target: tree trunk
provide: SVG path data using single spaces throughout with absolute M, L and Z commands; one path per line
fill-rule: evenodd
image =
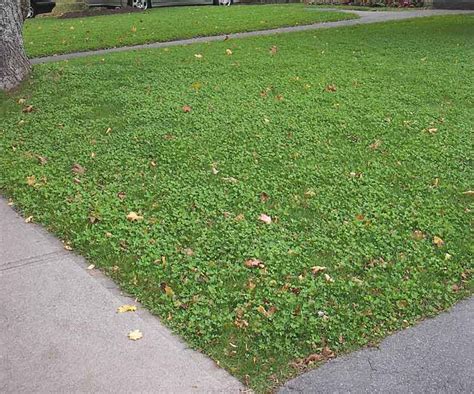
M 21 82 L 29 73 L 31 69 L 30 63 L 24 51 L 22 33 L 23 22 L 26 16 L 29 5 L 29 0 L 0 0 L 0 90 L 6 91 L 17 87 Z

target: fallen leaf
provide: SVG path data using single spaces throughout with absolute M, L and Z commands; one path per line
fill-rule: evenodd
M 264 268 L 264 265 L 261 260 L 255 259 L 249 259 L 245 261 L 244 264 L 247 268 Z
M 31 223 L 33 220 L 33 216 L 30 216 L 25 219 L 25 223 Z
M 183 248 L 183 253 L 187 256 L 192 256 L 194 255 L 194 251 L 190 248 L 185 248 L 184 250 Z
M 469 190 L 462 193 L 464 195 L 470 196 L 474 196 L 474 192 L 473 190 Z
M 268 201 L 270 197 L 267 193 L 263 192 L 260 195 L 260 200 L 263 204 L 264 203 Z
M 127 216 L 127 220 L 131 221 L 132 222 L 143 220 L 143 216 L 139 216 L 137 213 L 132 211 Z
M 144 336 L 143 335 L 137 328 L 136 330 L 130 331 L 128 334 L 128 338 L 131 340 L 135 341 L 140 339 Z
M 325 87 L 325 91 L 328 92 L 336 92 L 337 88 L 335 85 L 331 84 Z
M 117 313 L 133 312 L 137 310 L 137 308 L 135 305 L 131 305 L 125 304 L 117 308 Z
M 137 30 L 138 29 L 134 26 L 132 26 L 131 31 L 131 32 L 135 33 Z
M 435 178 L 432 182 L 432 187 L 437 188 L 439 185 L 439 178 Z
M 211 170 L 212 174 L 216 175 L 220 172 L 219 171 L 214 165 L 211 167 Z
M 425 236 L 423 232 L 419 230 L 414 230 L 412 234 L 412 238 L 418 241 L 424 240 Z
M 373 150 L 376 150 L 381 146 L 382 142 L 382 141 L 378 139 L 373 142 L 373 143 L 369 145 L 369 148 Z
M 185 105 L 182 107 L 182 111 L 186 113 L 188 113 L 192 111 L 192 108 L 190 106 L 186 105 Z
M 311 270 L 314 276 L 315 275 L 316 275 L 326 270 L 326 267 L 322 266 L 313 266 L 311 269 Z
M 201 59 L 203 58 L 203 55 L 201 54 L 195 54 L 194 56 L 196 57 L 194 58 Z
M 36 158 L 37 158 L 40 165 L 44 165 L 46 164 L 48 159 L 47 158 L 43 156 L 37 155 Z
M 324 277 L 326 281 L 326 282 L 331 283 L 335 282 L 334 281 L 334 279 L 329 276 L 331 275 L 325 274 L 324 273 Z
M 74 163 L 72 167 L 72 171 L 77 174 L 84 174 L 85 172 L 85 168 L 80 165 L 81 164 L 75 163 Z
M 112 132 L 112 128 L 108 127 L 106 130 L 106 134 L 110 134 Z
M 28 186 L 34 186 L 36 183 L 36 178 L 33 174 L 32 176 L 28 176 L 26 179 L 26 184 L 27 182 Z
M 120 200 L 124 200 L 126 197 L 126 193 L 124 192 L 119 192 L 117 195 L 117 196 Z
M 21 97 L 18 101 L 18 104 L 22 105 L 26 103 L 26 99 L 22 98 Z
M 229 56 L 233 54 L 232 50 L 230 49 L 226 49 L 226 55 L 230 55 Z
M 270 48 L 270 53 L 271 55 L 275 55 L 278 51 L 278 47 L 274 45 Z
M 173 297 L 174 296 L 174 292 L 170 286 L 166 285 L 164 287 L 165 294 L 169 297 Z
M 314 362 L 319 362 L 324 360 L 324 357 L 320 354 L 311 354 L 303 360 L 303 363 L 307 365 Z
M 439 248 L 443 247 L 445 244 L 444 240 L 437 236 L 434 236 L 433 239 L 433 244 L 437 246 Z
M 235 218 L 234 220 L 239 222 L 245 220 L 245 218 L 244 214 L 240 213 L 242 214 L 238 214 Z
M 461 288 L 459 285 L 455 284 L 453 284 L 452 287 L 452 291 L 454 292 L 458 292 Z
M 95 266 L 94 264 L 90 264 L 87 268 L 87 270 L 92 270 L 96 267 Z
M 65 250 L 72 251 L 73 249 L 69 244 L 65 244 L 64 247 Z
M 34 111 L 34 107 L 31 105 L 27 105 L 29 106 L 24 107 L 22 111 L 22 112 L 26 113 L 30 113 Z
M 433 134 L 437 132 L 438 130 L 437 128 L 431 127 L 433 128 L 428 128 L 427 131 L 431 134 Z
M 262 215 L 261 213 L 258 219 L 262 222 L 266 224 L 271 224 L 272 222 L 272 221 L 271 217 L 267 215 L 262 213 Z
M 312 189 L 308 189 L 308 190 L 304 192 L 304 197 L 307 198 L 311 198 L 315 196 L 316 194 Z

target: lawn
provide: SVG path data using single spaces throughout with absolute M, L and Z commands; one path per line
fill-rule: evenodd
M 266 29 L 286 26 L 305 25 L 315 23 L 357 18 L 356 15 L 338 12 L 316 11 L 306 8 L 301 4 L 218 7 L 207 6 L 197 7 L 172 7 L 153 9 L 145 12 L 69 19 L 47 18 L 39 18 L 27 21 L 24 26 L 24 37 L 26 50 L 29 56 L 33 57 L 131 45 L 196 37 Z
M 259 393 L 266 391 L 323 360 L 378 341 L 389 334 L 445 309 L 471 292 L 472 252 L 472 193 L 473 104 L 474 16 L 449 16 L 406 21 L 116 54 L 36 66 L 31 80 L 12 96 L 2 96 L 0 128 L 0 188 L 30 220 L 43 224 L 67 244 L 113 277 L 192 346 L 202 350 Z

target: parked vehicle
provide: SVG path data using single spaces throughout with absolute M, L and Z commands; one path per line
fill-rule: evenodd
M 88 0 L 89 6 L 112 7 L 121 7 L 130 6 L 144 10 L 153 7 L 163 6 L 180 5 L 210 5 L 229 4 L 233 3 L 233 0 L 165 0 Z
M 33 18 L 35 15 L 45 13 L 51 13 L 54 8 L 56 4 L 54 1 L 48 0 L 30 0 L 30 6 L 28 11 L 27 18 Z

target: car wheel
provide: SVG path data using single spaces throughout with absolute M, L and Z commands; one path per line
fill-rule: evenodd
M 149 8 L 149 1 L 147 0 L 132 0 L 131 5 L 132 3 L 132 7 L 140 9 L 145 10 Z
M 34 18 L 35 14 L 35 12 L 34 7 L 30 5 L 28 9 L 27 16 L 25 17 L 30 18 Z

